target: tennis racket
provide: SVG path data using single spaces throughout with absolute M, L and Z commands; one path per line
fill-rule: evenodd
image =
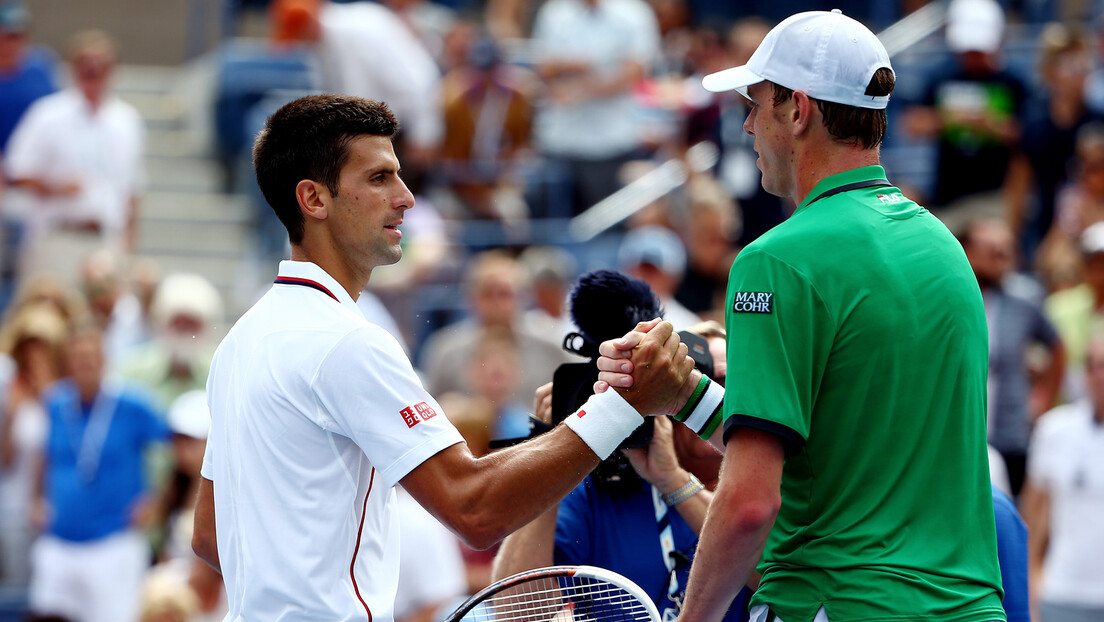
M 646 593 L 630 580 L 614 572 L 590 566 L 553 566 L 519 573 L 496 582 L 471 597 L 446 618 L 447 622 L 660 622 L 658 611 Z

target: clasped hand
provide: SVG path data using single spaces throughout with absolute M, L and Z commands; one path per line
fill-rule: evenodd
M 603 342 L 599 347 L 600 357 L 598 361 L 599 376 L 594 388 L 597 394 L 612 387 L 643 415 L 663 415 L 676 413 L 689 396 L 700 377 L 700 372 L 695 372 L 693 359 L 688 356 L 688 349 L 669 322 L 656 319 L 639 324 L 623 337 Z

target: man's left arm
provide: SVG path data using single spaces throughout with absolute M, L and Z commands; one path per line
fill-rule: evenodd
M 751 428 L 737 428 L 728 441 L 720 480 L 697 549 L 689 580 L 684 607 L 679 618 L 679 622 L 694 622 L 721 619 L 738 593 L 749 580 L 759 560 L 781 504 L 780 488 L 784 458 L 783 439 L 770 433 Z
M 213 482 L 205 477 L 201 477 L 194 515 L 192 546 L 193 550 L 197 556 L 208 564 L 215 570 L 221 573 L 217 544 L 215 516 L 215 507 L 213 493 Z

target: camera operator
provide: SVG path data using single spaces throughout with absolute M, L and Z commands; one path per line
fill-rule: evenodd
M 656 417 L 652 437 L 644 447 L 622 449 L 632 469 L 596 469 L 558 505 L 503 541 L 495 561 L 493 579 L 498 579 L 520 571 L 556 564 L 584 564 L 605 568 L 628 577 L 650 594 L 666 622 L 677 617 L 698 538 L 719 474 L 721 454 L 683 425 L 674 425 L 668 417 Z M 699 368 L 723 385 L 725 371 L 725 331 L 718 323 L 709 321 L 695 325 L 688 332 L 703 338 L 709 347 Z M 537 392 L 534 407 L 537 417 L 548 423 L 553 423 L 553 384 L 544 385 Z M 747 589 L 733 603 L 724 620 L 730 622 L 747 621 Z

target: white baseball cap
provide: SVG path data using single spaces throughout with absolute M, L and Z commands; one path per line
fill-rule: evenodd
M 772 28 L 745 65 L 728 69 L 705 76 L 702 83 L 704 88 L 713 92 L 736 90 L 747 98 L 747 86 L 766 80 L 794 90 L 800 90 L 815 99 L 869 109 L 885 109 L 890 96 L 870 96 L 864 94 L 874 73 L 882 67 L 892 69 L 887 51 L 875 34 L 859 22 L 842 14 L 839 9 L 830 12 L 814 11 L 799 13 L 789 17 Z
M 210 426 L 210 412 L 207 403 L 205 390 L 197 389 L 186 392 L 178 397 L 173 401 L 168 413 L 168 420 L 169 426 L 174 433 L 202 440 L 207 438 Z
M 1104 222 L 1097 222 L 1085 228 L 1081 235 L 1080 241 L 1082 251 L 1086 254 L 1094 254 L 1104 252 Z
M 632 229 L 626 233 L 618 249 L 618 264 L 624 271 L 643 264 L 651 265 L 668 274 L 682 276 L 686 267 L 686 254 L 684 245 L 678 235 L 668 228 L 655 225 L 647 225 Z
M 993 53 L 1000 49 L 1005 25 L 1005 17 L 1002 7 L 994 0 L 954 0 L 948 8 L 947 15 L 946 40 L 948 47 L 952 52 L 959 53 L 974 51 Z

